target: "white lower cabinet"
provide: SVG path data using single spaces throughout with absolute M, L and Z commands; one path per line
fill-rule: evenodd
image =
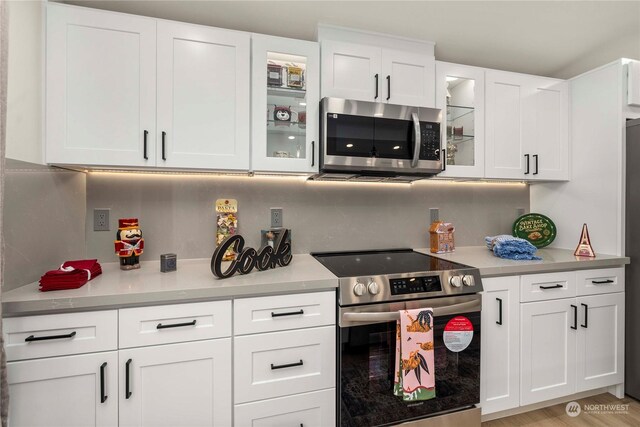
M 579 313 L 578 319 L 579 327 L 577 346 L 577 388 L 578 392 L 624 382 L 624 341 L 625 297 L 625 293 L 614 293 L 577 298 Z
M 521 396 L 520 401 L 521 405 L 526 405 L 556 398 L 575 393 L 576 387 L 576 372 L 575 368 L 577 331 L 577 306 L 574 298 L 529 303 L 521 304 Z
M 239 427 L 275 427 L 288 426 L 323 427 L 335 425 L 335 408 L 336 400 L 335 389 L 328 389 L 319 391 L 255 402 L 246 404 L 236 405 L 234 413 L 234 426 Z
M 481 401 L 482 413 L 486 414 L 518 407 L 520 402 L 519 380 L 520 370 L 519 362 L 520 358 L 519 338 L 520 334 L 520 317 L 519 276 L 510 276 L 508 277 L 489 278 L 483 280 L 484 291 L 482 295 L 482 327 L 481 344 L 483 349 L 489 349 L 481 359 Z
M 9 424 L 13 427 L 65 426 L 69 427 L 108 426 L 118 426 L 118 358 L 116 350 L 108 352 L 11 362 L 7 364 L 9 391 Z

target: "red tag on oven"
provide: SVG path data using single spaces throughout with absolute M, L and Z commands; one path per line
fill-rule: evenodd
M 446 347 L 453 352 L 459 352 L 465 350 L 471 343 L 473 336 L 473 325 L 467 317 L 463 316 L 457 316 L 449 320 L 444 329 L 443 336 L 443 340 Z

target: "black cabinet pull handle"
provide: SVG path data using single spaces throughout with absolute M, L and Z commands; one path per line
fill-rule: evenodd
M 526 175 L 530 173 L 530 169 L 529 165 L 530 163 L 530 156 L 529 154 L 525 154 L 524 156 L 526 160 L 526 168 L 524 174 Z
M 441 151 L 442 165 L 442 170 L 443 172 L 446 171 L 446 149 L 442 149 Z
M 386 99 L 388 101 L 390 98 L 391 84 L 390 82 L 391 78 L 389 74 L 386 78 L 387 79 L 387 83 L 388 95 Z
M 125 398 L 128 399 L 131 397 L 132 393 L 130 383 L 130 365 L 132 361 L 132 359 L 128 359 L 126 363 L 125 376 Z
M 295 315 L 303 315 L 305 310 L 301 309 L 299 311 L 291 312 L 287 312 L 279 313 L 271 312 L 271 316 L 274 317 L 290 316 Z
M 535 160 L 535 172 L 533 172 L 533 175 L 537 175 L 539 167 L 538 169 L 539 164 L 538 159 L 539 156 L 537 154 L 533 155 L 533 156 Z
M 157 325 L 157 329 L 161 329 L 172 328 L 181 327 L 192 326 L 196 325 L 196 319 L 192 320 L 194 321 L 181 323 L 173 324 L 168 324 L 164 325 L 160 323 Z
M 503 323 L 503 302 L 501 298 L 496 298 L 499 304 L 499 320 L 495 322 L 497 323 L 495 324 L 502 325 Z
M 107 365 L 107 362 L 105 362 L 101 365 L 100 370 L 100 393 L 101 397 L 100 399 L 101 403 L 103 403 L 107 400 L 108 396 L 105 393 L 105 369 Z
M 25 337 L 25 342 L 44 341 L 44 340 L 65 339 L 71 338 L 75 337 L 76 333 L 76 331 L 74 331 L 68 334 L 57 335 L 38 337 L 31 335 L 26 338 Z
M 580 325 L 582 326 L 580 327 L 587 328 L 588 328 L 588 305 L 583 303 L 580 304 L 585 308 L 584 313 L 584 323 Z
M 608 279 L 606 280 L 598 281 L 592 280 L 592 284 L 607 284 L 614 283 L 614 280 Z
M 557 285 L 549 286 L 544 286 L 540 285 L 539 287 L 544 290 L 553 289 L 563 288 L 563 285 L 561 284 L 555 284 Z
M 143 156 L 145 160 L 148 160 L 147 143 L 148 131 L 146 130 L 144 130 L 143 135 L 144 133 L 143 144 Z
M 377 74 L 375 74 L 375 95 L 374 99 L 377 99 L 379 95 L 379 87 L 378 89 L 379 83 L 379 75 Z
M 312 167 L 315 166 L 315 141 L 312 141 L 311 146 L 311 156 L 312 161 L 311 165 Z
M 574 318 L 573 322 L 573 326 L 571 326 L 571 329 L 576 330 L 577 330 L 577 306 L 572 304 L 571 306 L 573 310 L 573 318 Z
M 303 360 L 299 360 L 299 362 L 291 363 L 290 364 L 278 365 L 271 364 L 271 369 L 274 370 L 279 369 L 292 367 L 301 366 L 303 365 Z
M 161 147 L 162 155 L 162 160 L 166 161 L 165 145 L 166 133 L 165 131 L 162 131 Z

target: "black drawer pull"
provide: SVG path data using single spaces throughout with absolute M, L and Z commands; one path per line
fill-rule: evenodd
M 311 158 L 312 160 L 311 165 L 312 167 L 315 166 L 315 141 L 312 141 L 311 146 Z
M 569 327 L 574 330 L 577 330 L 577 313 L 578 309 L 576 305 L 571 305 L 571 307 L 573 310 L 573 324 L 574 326 Z
M 157 329 L 175 328 L 178 327 L 194 326 L 196 324 L 196 320 L 194 319 L 193 321 L 189 322 L 173 324 L 170 324 L 164 325 L 160 323 L 157 325 Z
M 128 359 L 126 363 L 125 370 L 125 398 L 128 399 L 131 397 L 132 393 L 130 383 L 130 365 L 132 361 L 132 359 Z
M 148 161 L 147 144 L 148 131 L 144 129 L 144 136 L 143 153 L 143 158 Z
M 378 91 L 379 82 L 378 84 L 379 76 L 378 74 L 375 74 L 375 95 L 374 99 L 377 99 L 379 95 L 379 89 Z
M 526 169 L 524 173 L 526 175 L 530 173 L 530 166 L 529 168 L 530 160 L 530 156 L 529 154 L 525 154 L 524 156 L 526 160 Z
M 549 289 L 554 289 L 563 288 L 563 285 L 561 284 L 555 284 L 557 285 L 549 286 L 545 286 L 539 285 L 540 289 L 548 290 Z
M 584 318 L 584 323 L 580 325 L 582 326 L 580 327 L 587 328 L 588 328 L 588 305 L 583 303 L 581 305 L 583 306 L 585 310 L 584 313 L 585 313 Z
M 386 78 L 387 80 L 387 86 L 388 94 L 386 100 L 388 101 L 390 99 L 391 83 L 390 84 L 391 78 L 389 74 Z
M 533 156 L 535 160 L 535 172 L 533 172 L 533 175 L 537 175 L 538 173 L 539 167 L 538 158 L 538 154 L 534 155 Z
M 503 323 L 503 302 L 501 298 L 496 298 L 499 304 L 499 320 L 495 322 L 497 323 L 495 324 L 502 325 Z
M 291 367 L 302 366 L 303 364 L 303 360 L 299 360 L 299 362 L 291 363 L 290 364 L 278 365 L 271 364 L 271 369 L 273 370 L 287 368 Z
M 72 332 L 68 334 L 58 335 L 57 335 L 38 337 L 31 335 L 26 338 L 25 337 L 25 342 L 41 341 L 45 340 L 64 339 L 72 338 L 76 335 L 75 331 Z
M 100 399 L 101 403 L 103 403 L 107 400 L 108 396 L 105 393 L 105 369 L 107 365 L 107 362 L 105 362 L 101 365 L 100 370 L 100 393 L 101 397 Z
M 607 280 L 598 281 L 594 280 L 592 280 L 592 284 L 607 284 L 614 283 L 614 280 L 607 279 Z
M 164 131 L 162 131 L 161 136 L 162 134 L 161 142 L 161 146 L 162 160 L 165 161 L 166 161 L 165 144 L 166 132 Z
M 271 312 L 271 316 L 274 317 L 279 317 L 297 315 L 303 315 L 305 310 L 301 309 L 299 311 L 291 312 L 287 312 L 279 313 Z

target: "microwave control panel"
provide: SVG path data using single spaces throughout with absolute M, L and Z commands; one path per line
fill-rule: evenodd
M 420 160 L 440 160 L 440 123 L 420 122 L 421 137 Z

